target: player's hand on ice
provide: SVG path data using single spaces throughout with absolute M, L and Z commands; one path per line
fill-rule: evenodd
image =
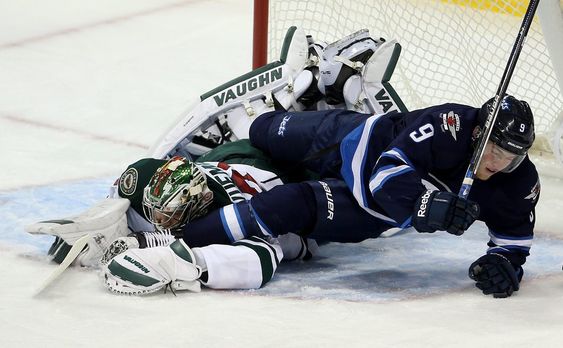
M 503 298 L 511 296 L 514 291 L 518 291 L 520 279 L 522 278 L 523 272 L 517 272 L 507 258 L 500 254 L 492 253 L 481 257 L 471 264 L 469 268 L 469 277 L 476 281 L 476 285 L 486 296 L 491 294 L 496 298 Z
M 473 223 L 479 217 L 479 204 L 460 197 L 454 193 L 442 191 L 435 191 L 427 190 L 418 199 L 415 205 L 414 213 L 412 223 L 413 227 L 419 232 L 434 232 L 437 230 L 445 230 L 449 233 L 456 235 L 462 235 Z

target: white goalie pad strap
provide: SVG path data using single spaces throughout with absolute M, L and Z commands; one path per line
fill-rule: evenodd
M 335 84 L 340 75 L 343 65 L 348 66 L 356 70 L 360 70 L 363 66 L 363 63 L 353 61 L 349 59 L 369 50 L 376 50 L 378 46 L 379 42 L 370 38 L 368 29 L 363 29 L 326 46 L 322 53 L 321 59 L 319 63 L 319 67 L 320 75 L 318 83 L 319 90 L 326 95 L 326 88 Z
M 308 70 L 303 70 L 293 81 L 293 79 L 288 83 L 287 87 L 280 91 L 275 94 L 276 99 L 281 105 L 285 109 L 289 111 L 302 111 L 303 107 L 297 102 L 297 99 L 302 96 L 305 91 L 309 88 L 313 81 L 313 73 Z
M 204 146 L 191 144 L 193 137 L 209 131 L 214 135 L 221 136 L 221 130 L 215 129 L 215 122 L 221 118 L 227 122 L 231 137 L 229 141 L 247 138 L 250 125 L 257 116 L 268 111 L 273 111 L 273 103 L 265 102 L 272 93 L 279 100 L 283 100 L 282 105 L 289 107 L 298 96 L 295 89 L 287 90 L 288 84 L 296 80 L 308 63 L 308 46 L 306 37 L 300 29 L 289 31 L 287 39 L 289 43 L 284 45 L 284 53 L 281 61 L 269 64 L 231 81 L 203 95 L 202 100 L 193 106 L 178 119 L 174 124 L 153 146 L 149 151 L 148 156 L 156 158 L 165 158 L 178 151 L 180 147 L 190 146 L 188 153 L 199 155 L 210 149 Z
M 24 227 L 27 233 L 34 234 L 46 234 L 60 237 L 68 244 L 73 245 L 75 241 L 87 234 L 98 231 L 107 229 L 116 224 L 125 217 L 125 213 L 130 205 L 130 200 L 119 198 L 109 198 L 98 202 L 87 210 L 77 215 L 61 219 L 44 221 L 29 225 Z

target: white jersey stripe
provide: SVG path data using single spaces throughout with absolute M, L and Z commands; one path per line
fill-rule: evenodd
M 370 191 L 373 194 L 382 187 L 385 182 L 389 179 L 409 171 L 412 171 L 413 169 L 407 165 L 401 165 L 396 167 L 392 167 L 378 171 L 373 177 L 370 181 L 369 185 Z
M 257 224 L 259 227 L 261 231 L 264 236 L 273 236 L 273 233 L 270 231 L 269 230 L 266 225 L 260 218 L 256 212 L 251 205 L 249 205 L 256 220 Z
M 366 120 L 358 143 L 352 159 L 350 167 L 352 174 L 352 179 L 353 183 L 352 192 L 357 201 L 364 210 L 373 216 L 382 220 L 393 223 L 397 223 L 394 220 L 369 208 L 365 193 L 366 192 L 362 178 L 362 173 L 365 166 L 365 161 L 367 145 L 373 128 L 377 120 L 383 115 L 374 115 Z
M 520 239 L 507 239 L 496 236 L 489 231 L 490 240 L 495 244 L 498 246 L 517 246 L 529 248 L 532 246 L 532 237 Z
M 231 235 L 233 241 L 239 240 L 245 238 L 245 235 L 243 231 L 243 227 L 238 217 L 235 206 L 232 204 L 222 208 L 222 218 L 224 218 L 224 226 L 228 231 Z

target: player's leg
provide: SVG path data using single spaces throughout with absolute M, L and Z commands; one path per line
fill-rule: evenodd
M 250 201 L 233 204 L 219 209 L 185 226 L 183 230 L 183 240 L 190 246 L 201 246 L 215 244 L 229 244 L 252 236 L 276 238 L 283 234 L 294 233 L 311 238 L 327 241 L 348 242 L 358 242 L 367 238 L 376 237 L 391 226 L 372 216 L 360 208 L 344 182 L 331 179 L 319 182 L 315 181 L 277 186 L 271 190 L 254 196 Z
M 371 238 L 376 238 L 385 231 L 393 227 L 385 222 L 371 215 L 359 206 L 357 202 L 344 181 L 333 179 L 324 179 L 319 181 L 311 181 L 306 183 L 311 187 L 314 194 L 316 211 L 314 227 L 306 236 L 321 242 L 325 241 L 347 243 L 356 243 Z
M 310 112 L 270 112 L 262 115 L 255 120 L 251 126 L 249 134 L 251 142 L 254 146 L 264 151 L 275 160 L 292 164 L 301 163 L 311 170 L 318 173 L 322 176 L 337 176 L 340 168 L 338 145 L 343 138 L 367 119 L 370 115 L 362 114 L 351 111 L 338 109 Z
M 228 205 L 214 211 L 199 219 L 193 220 L 187 225 L 183 227 L 183 240 L 192 247 L 198 247 L 213 244 L 230 244 L 242 239 L 254 236 L 265 238 L 272 237 L 276 238 L 280 235 L 292 232 L 299 233 L 300 230 L 312 228 L 315 212 L 313 192 L 308 185 L 300 183 L 275 186 L 272 190 L 255 195 L 251 200 Z

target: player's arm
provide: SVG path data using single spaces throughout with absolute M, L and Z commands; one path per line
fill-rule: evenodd
M 381 154 L 371 174 L 369 186 L 370 192 L 379 206 L 392 218 L 396 221 L 398 226 L 404 228 L 412 226 L 420 232 L 433 232 L 437 230 L 445 230 L 453 234 L 460 235 L 471 225 L 478 215 L 478 205 L 460 198 L 453 192 L 428 190 L 423 184 L 419 173 L 429 173 L 432 169 L 454 167 L 463 161 L 468 148 L 467 139 L 460 133 L 452 134 L 448 128 L 447 132 L 442 129 L 444 122 L 444 114 L 437 111 L 427 111 L 417 115 L 413 113 L 404 116 L 408 118 L 415 119 L 391 144 L 386 151 Z M 463 122 L 463 118 L 458 118 L 456 122 Z M 469 124 L 461 127 L 470 128 Z M 463 109 L 458 112 L 463 113 Z
M 535 206 L 539 198 L 540 186 L 538 176 L 530 162 L 526 160 L 507 181 L 506 189 L 492 196 L 491 201 L 495 204 L 484 211 L 483 218 L 489 229 L 488 249 L 486 254 L 471 264 L 469 268 L 469 277 L 476 281 L 476 286 L 486 295 L 491 294 L 495 297 L 507 297 L 519 289 L 519 284 L 524 274 L 523 265 L 530 253 L 533 237 L 533 232 L 535 221 Z

